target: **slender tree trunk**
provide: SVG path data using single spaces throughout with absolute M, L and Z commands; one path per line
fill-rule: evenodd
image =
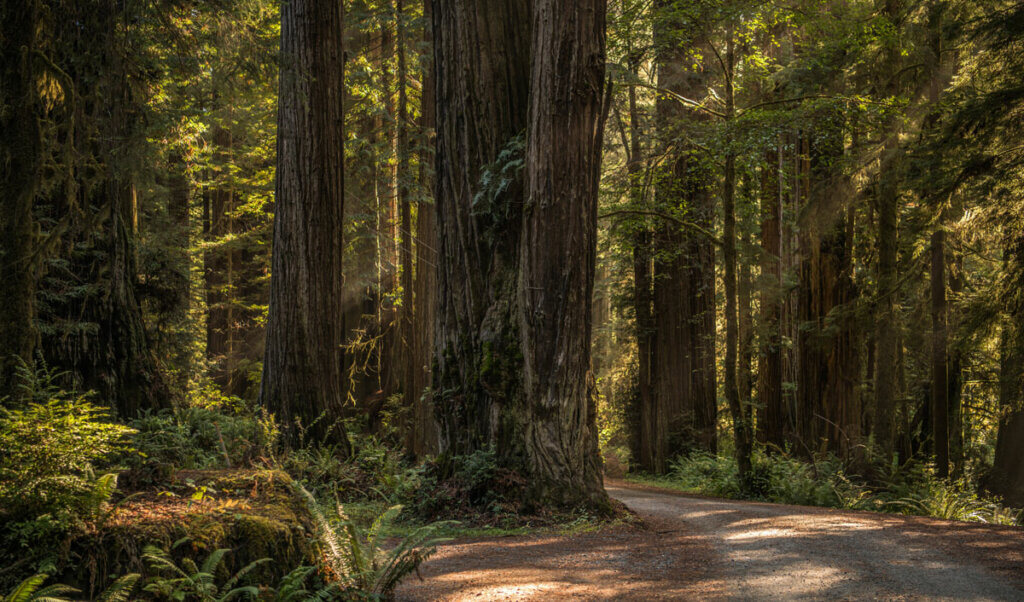
M 780 158 L 778 146 L 766 152 L 762 169 L 761 195 L 761 244 L 762 248 L 760 300 L 762 339 L 759 361 L 758 396 L 762 419 L 758 424 L 760 436 L 769 449 L 785 449 L 785 424 L 783 398 L 782 349 L 781 317 L 782 313 L 782 203 L 780 181 Z
M 948 476 L 949 460 L 949 439 L 947 361 L 947 332 L 945 274 L 945 239 L 944 230 L 940 227 L 931 236 L 931 311 L 932 333 L 931 366 L 932 377 L 931 392 L 933 438 L 937 475 L 940 479 Z
M 873 430 L 876 442 L 884 458 L 890 458 L 894 450 L 894 422 L 896 398 L 897 332 L 895 305 L 897 280 L 898 226 L 900 212 L 897 168 L 898 136 L 888 131 L 884 149 L 875 201 L 878 214 L 878 242 L 877 311 L 875 340 L 876 352 L 874 425 Z M 890 47 L 886 49 L 885 78 L 889 78 L 888 91 L 895 95 L 899 90 L 898 74 L 900 62 L 900 49 L 897 43 L 890 43 Z M 886 0 L 883 11 L 894 24 L 899 18 L 901 0 Z
M 343 20 L 341 4 L 293 0 L 281 6 L 281 43 L 282 65 L 279 94 L 276 199 L 270 299 L 260 403 L 275 415 L 292 442 L 298 442 L 300 424 L 314 437 L 334 441 L 347 454 L 347 440 L 337 420 L 342 417 L 343 403 L 342 345 L 344 341 L 342 251 L 344 191 L 343 160 Z
M 663 448 L 660 444 L 664 438 L 658 435 L 664 430 L 664 418 L 659 411 L 659 401 L 654 392 L 655 383 L 654 346 L 655 330 L 653 308 L 652 235 L 645 222 L 639 225 L 633 239 L 634 309 L 638 356 L 638 409 L 639 429 L 634 434 L 640 468 L 650 472 L 661 472 L 664 466 Z M 630 190 L 630 198 L 633 206 L 639 208 L 643 203 L 641 132 L 638 106 L 635 86 L 630 86 L 628 92 L 630 131 L 630 143 L 627 168 Z M 639 77 L 639 57 L 630 57 L 630 69 L 633 76 Z
M 419 394 L 415 389 L 418 364 L 414 346 L 416 309 L 414 305 L 414 293 L 412 211 L 410 197 L 410 156 L 411 152 L 408 128 L 408 109 L 407 86 L 408 80 L 406 50 L 407 34 L 404 0 L 395 0 L 396 39 L 397 49 L 397 81 L 398 97 L 396 121 L 397 159 L 397 193 L 401 219 L 399 256 L 401 271 L 402 308 L 399 317 L 399 330 L 396 359 L 404 364 L 401 370 L 403 405 L 410 413 L 410 419 L 405 427 L 410 431 L 417 427 L 414 415 L 416 400 Z
M 423 63 L 420 128 L 423 136 L 419 160 L 421 199 L 418 203 L 416 225 L 413 344 L 412 353 L 414 359 L 411 382 L 414 421 L 410 449 L 418 458 L 438 452 L 438 438 L 432 399 L 426 392 L 430 384 L 430 365 L 434 336 L 434 319 L 436 308 L 437 239 L 434 204 L 425 198 L 433 195 L 433 150 L 435 119 L 435 79 L 433 63 L 428 54 L 421 58 Z M 432 47 L 431 24 L 433 17 L 433 0 L 424 0 L 423 7 L 424 20 L 427 24 L 424 35 L 427 47 Z
M 0 299 L 0 347 L 0 398 L 16 402 L 20 396 L 15 371 L 19 362 L 32 363 L 37 334 L 34 329 L 37 270 L 33 257 L 35 244 L 32 211 L 41 160 L 42 139 L 36 109 L 36 78 L 33 67 L 39 16 L 39 1 L 25 0 L 20 2 L 8 2 L 0 12 L 0 70 L 0 163 Z
M 530 79 L 531 89 L 526 155 L 527 177 L 518 287 L 518 321 L 520 330 L 525 399 L 533 415 L 526 428 L 526 453 L 534 490 L 540 498 L 567 505 L 584 504 L 599 507 L 608 505 L 602 482 L 596 420 L 596 387 L 590 365 L 591 311 L 596 255 L 597 213 L 604 114 L 603 96 L 605 57 L 605 0 L 537 0 L 534 6 Z
M 737 245 L 735 199 L 736 179 L 736 152 L 729 148 L 725 160 L 723 200 L 723 240 L 724 284 L 726 300 L 725 318 L 726 323 L 725 393 L 734 425 L 736 455 L 740 479 L 745 482 L 751 469 L 751 440 L 745 414 L 740 401 L 737 376 L 738 330 L 737 297 L 737 262 L 736 251 Z M 734 72 L 733 68 L 735 60 L 734 42 L 731 29 L 728 35 L 726 57 L 726 111 L 727 127 L 732 127 L 735 114 Z

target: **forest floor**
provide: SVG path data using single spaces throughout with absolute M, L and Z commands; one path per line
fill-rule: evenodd
M 715 499 L 609 480 L 606 490 L 642 518 L 643 526 L 615 525 L 589 533 L 460 540 L 445 545 L 421 567 L 422 581 L 410 577 L 398 590 L 398 600 L 711 599 L 746 600 L 785 599 L 901 600 L 932 599 L 981 600 L 1024 600 L 1024 529 L 905 516 Z

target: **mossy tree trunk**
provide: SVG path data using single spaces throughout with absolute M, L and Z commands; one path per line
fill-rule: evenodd
M 598 0 L 580 4 L 551 0 L 536 3 L 514 0 L 487 3 L 465 0 L 437 5 L 433 18 L 437 83 L 437 206 L 439 243 L 438 300 L 435 346 L 435 400 L 443 453 L 454 455 L 494 447 L 499 463 L 524 475 L 523 500 L 532 505 L 588 505 L 606 507 L 597 448 L 594 380 L 590 372 L 591 305 L 596 247 L 596 213 L 604 59 L 604 4 Z
M 18 394 L 15 369 L 19 359 L 30 363 L 37 336 L 33 326 L 35 316 L 36 262 L 33 258 L 34 248 L 34 228 L 32 210 L 41 158 L 42 139 L 36 110 L 34 62 L 39 13 L 37 1 L 27 0 L 19 2 L 6 2 L 0 10 L 0 26 L 4 32 L 0 40 L 0 166 L 0 347 L 0 398 L 16 399 Z
M 327 437 L 347 451 L 347 440 L 336 420 L 342 418 L 343 402 L 342 345 L 344 341 L 344 323 L 342 258 L 343 194 L 343 20 L 341 3 L 294 0 L 281 6 L 281 61 L 277 149 L 278 159 L 271 287 L 260 403 L 275 415 L 292 442 L 297 441 L 299 421 L 308 429 L 317 423 L 310 435 L 318 439 Z
M 433 389 L 441 452 L 458 456 L 493 446 L 502 462 L 512 468 L 525 469 L 525 437 L 528 415 L 520 384 L 521 359 L 515 315 L 516 269 L 522 214 L 522 134 L 526 127 L 529 92 L 530 3 L 526 0 L 455 0 L 434 6 L 433 17 L 437 139 L 435 176 L 438 258 Z

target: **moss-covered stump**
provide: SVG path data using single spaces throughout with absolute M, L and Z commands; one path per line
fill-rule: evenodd
M 264 558 L 270 558 L 250 575 L 259 584 L 276 584 L 280 577 L 301 564 L 311 564 L 315 559 L 315 545 L 310 517 L 304 502 L 295 495 L 287 473 L 269 470 L 218 470 L 214 471 L 183 471 L 175 474 L 170 483 L 161 488 L 136 493 L 114 507 L 93 531 L 70 542 L 68 566 L 75 568 L 62 576 L 62 581 L 79 587 L 87 592 L 100 590 L 111 577 L 135 571 L 149 577 L 150 571 L 142 558 L 144 546 L 151 544 L 167 549 L 183 537 L 189 540 L 171 552 L 175 562 L 188 555 L 200 565 L 210 552 L 220 548 L 231 549 L 221 566 L 222 578 L 231 575 L 251 562 Z

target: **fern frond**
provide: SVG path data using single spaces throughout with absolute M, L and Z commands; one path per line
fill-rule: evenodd
M 136 583 L 141 576 L 136 573 L 132 573 L 123 576 L 118 579 L 105 590 L 99 597 L 99 602 L 129 602 L 129 597 Z

